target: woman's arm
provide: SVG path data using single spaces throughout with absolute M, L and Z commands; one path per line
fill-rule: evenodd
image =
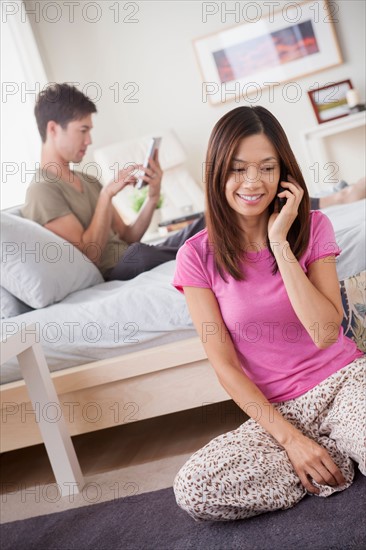
M 242 370 L 233 344 L 229 333 L 224 323 L 216 298 L 211 290 L 204 288 L 184 287 L 185 294 L 192 320 L 201 339 L 209 360 L 212 365 L 221 384 L 236 403 L 247 415 L 252 416 L 255 408 L 258 423 L 284 447 L 304 487 L 310 492 L 317 493 L 318 489 L 312 485 L 307 476 L 309 475 L 320 484 L 337 485 L 345 482 L 341 473 L 330 457 L 326 450 L 310 439 L 305 436 L 283 417 L 267 399 L 259 389 L 245 374 Z
M 307 276 L 289 247 L 289 243 L 285 241 L 274 246 L 273 250 L 289 299 L 298 318 L 318 348 L 324 349 L 335 343 L 338 337 L 340 325 L 343 317 L 343 312 L 334 256 L 323 258 L 310 264 Z
M 287 186 L 288 190 L 278 194 L 288 199 L 280 213 L 273 213 L 269 221 L 269 240 L 290 301 L 295 312 L 305 329 L 318 347 L 323 350 L 333 344 L 337 339 L 343 316 L 343 312 L 338 280 L 335 264 L 335 258 L 331 255 L 313 262 L 308 269 L 308 274 L 305 274 L 293 253 L 287 240 L 287 234 L 298 213 L 298 207 L 303 195 L 303 191 L 291 177 L 291 182 L 282 182 L 283 187 Z

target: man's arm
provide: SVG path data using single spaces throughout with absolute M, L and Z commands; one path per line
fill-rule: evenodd
M 113 206 L 113 217 L 112 226 L 114 231 L 118 234 L 121 239 L 128 243 L 138 242 L 145 233 L 149 226 L 158 201 L 154 199 L 148 199 L 144 204 L 140 211 L 139 215 L 133 223 L 128 225 L 123 222 L 117 210 Z
M 69 214 L 54 219 L 44 225 L 44 227 L 70 242 L 85 254 L 94 264 L 99 265 L 103 251 L 107 243 L 109 233 L 112 226 L 113 214 L 114 208 L 112 204 L 112 198 L 127 185 L 136 181 L 136 179 L 132 174 L 136 167 L 130 167 L 119 172 L 118 181 L 113 181 L 101 189 L 98 199 L 95 211 L 89 226 L 85 230 L 74 214 Z
M 98 266 L 104 249 L 107 243 L 109 233 L 112 227 L 119 237 L 129 244 L 140 240 L 148 227 L 160 196 L 162 172 L 156 153 L 155 159 L 150 159 L 150 168 L 144 168 L 145 174 L 143 178 L 149 185 L 148 197 L 135 222 L 129 226 L 125 224 L 112 204 L 112 198 L 127 185 L 136 183 L 136 178 L 134 174 L 137 166 L 131 166 L 119 172 L 117 181 L 114 180 L 101 189 L 95 211 L 90 224 L 86 231 L 73 213 L 52 220 L 45 225 L 46 228 L 73 244 Z M 137 167 L 141 169 L 142 165 Z
M 107 243 L 109 231 L 111 227 L 112 213 L 112 207 L 111 200 L 108 195 L 103 189 L 100 194 L 97 204 L 95 212 L 89 227 L 85 230 L 75 215 L 69 214 L 52 220 L 43 226 L 74 245 L 94 263 L 99 266 L 102 253 Z
M 148 196 L 137 218 L 132 224 L 126 225 L 121 218 L 117 210 L 113 207 L 112 227 L 119 237 L 128 243 L 138 242 L 142 237 L 148 228 L 160 197 L 161 182 L 162 176 L 162 171 L 158 160 L 157 151 L 154 159 L 150 159 L 149 168 L 144 168 L 145 172 L 144 180 L 149 184 Z

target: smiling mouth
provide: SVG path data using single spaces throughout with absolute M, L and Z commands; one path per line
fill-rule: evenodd
M 237 194 L 240 198 L 246 201 L 253 202 L 257 201 L 258 200 L 263 196 L 262 194 L 252 195 Z

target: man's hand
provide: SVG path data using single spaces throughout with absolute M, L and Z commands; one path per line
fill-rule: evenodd
M 312 484 L 311 479 L 322 485 L 336 486 L 343 485 L 346 481 L 341 472 L 330 456 L 326 449 L 321 446 L 311 439 L 298 432 L 294 438 L 289 442 L 283 445 L 292 464 L 304 487 L 311 493 L 319 494 L 319 489 Z
M 118 173 L 116 179 L 108 183 L 103 189 L 104 192 L 108 194 L 111 199 L 125 187 L 128 185 L 135 185 L 137 181 L 136 174 L 138 170 L 142 169 L 142 165 L 132 165 L 127 168 L 121 169 Z
M 156 151 L 154 157 L 149 160 L 149 168 L 143 168 L 145 173 L 142 178 L 148 185 L 148 198 L 152 200 L 157 204 L 160 196 L 161 190 L 161 182 L 163 173 L 159 162 L 158 155 L 158 151 Z

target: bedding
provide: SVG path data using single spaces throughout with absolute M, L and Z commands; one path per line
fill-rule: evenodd
M 195 336 L 195 331 L 191 322 L 184 298 L 171 285 L 176 261 L 170 261 L 129 281 L 111 281 L 72 293 L 61 302 L 42 309 L 35 310 L 2 321 L 2 337 L 16 333 L 20 328 L 36 322 L 40 331 L 40 340 L 51 372 L 101 359 L 105 359 Z M 17 362 L 13 359 L 1 367 L 1 383 L 5 384 L 22 378 Z

